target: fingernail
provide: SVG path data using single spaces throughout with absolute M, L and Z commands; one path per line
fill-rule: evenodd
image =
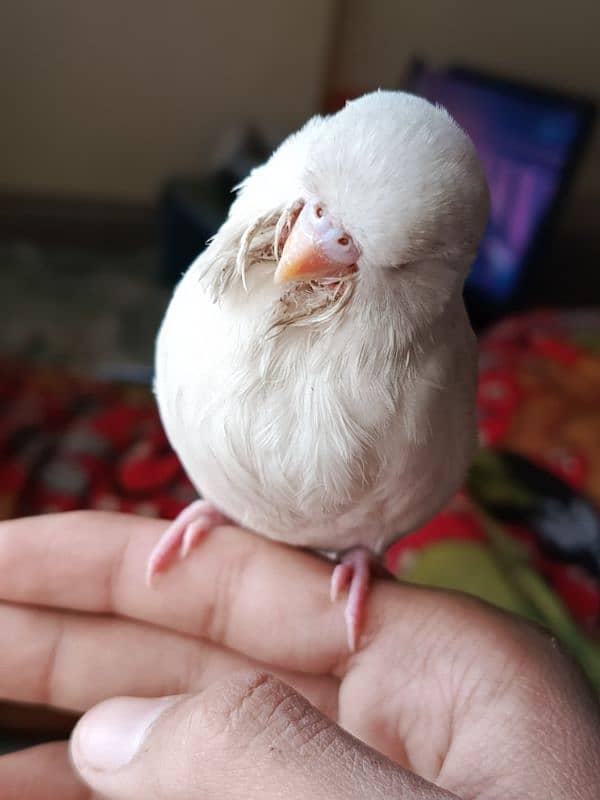
M 71 753 L 76 767 L 83 769 L 88 768 L 101 771 L 112 771 L 120 769 L 130 763 L 142 746 L 152 725 L 166 709 L 179 700 L 178 695 L 160 698 L 117 698 L 104 701 L 85 714 L 78 723 L 72 736 Z

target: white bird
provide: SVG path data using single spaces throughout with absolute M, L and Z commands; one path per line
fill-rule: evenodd
M 228 519 L 272 539 L 336 555 L 341 560 L 332 575 L 332 598 L 350 584 L 345 616 L 350 649 L 356 648 L 371 565 L 393 541 L 422 525 L 442 507 L 461 484 L 475 446 L 476 347 L 462 299 L 463 285 L 488 217 L 488 189 L 473 144 L 445 110 L 407 93 L 379 91 L 350 102 L 335 115 L 313 118 L 243 182 L 225 223 L 177 286 L 158 336 L 155 390 L 164 427 L 172 445 L 201 496 L 172 523 L 152 553 L 148 566 L 149 581 L 214 527 Z

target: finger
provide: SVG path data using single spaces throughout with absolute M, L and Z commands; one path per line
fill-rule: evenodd
M 400 767 L 356 740 L 316 710 L 294 690 L 270 676 L 247 674 L 212 686 L 202 694 L 149 701 L 124 697 L 107 701 L 84 716 L 72 735 L 71 752 L 75 767 L 92 789 L 116 800 L 133 800 L 142 797 L 152 800 L 237 800 L 250 798 L 299 800 L 310 796 L 349 800 L 401 797 L 409 799 L 448 800 L 453 796 Z
M 95 796 L 90 789 L 75 773 L 70 763 L 67 742 L 54 742 L 11 753 L 0 757 L 0 795 L 3 800 L 49 800 L 54 797 L 63 800 L 90 800 Z
M 240 670 L 258 666 L 257 662 L 207 642 L 178 634 L 146 624 L 123 619 L 0 604 L 0 646 L 3 654 L 0 660 L 0 696 L 10 700 L 41 704 L 80 712 L 108 697 L 123 694 L 149 697 L 198 691 L 209 685 L 216 679 Z M 284 672 L 284 677 L 328 713 L 336 714 L 337 684 L 333 679 Z
M 329 602 L 330 566 L 309 554 L 274 543 L 235 528 L 217 528 L 198 549 L 159 580 L 155 589 L 148 589 L 144 582 L 145 563 L 164 526 L 163 522 L 130 516 L 89 512 L 78 512 L 5 522 L 0 525 L 0 596 L 9 601 L 40 604 L 96 612 L 114 612 L 154 623 L 192 635 L 201 636 L 281 668 L 323 673 L 331 670 L 347 657 L 342 605 Z M 369 625 L 378 619 L 368 614 L 365 638 L 369 638 Z

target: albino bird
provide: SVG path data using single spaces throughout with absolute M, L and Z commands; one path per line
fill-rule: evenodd
M 163 423 L 171 443 L 202 498 L 179 514 L 157 545 L 148 562 L 148 581 L 183 555 L 212 528 L 229 520 L 272 539 L 334 555 L 340 560 L 332 575 L 332 600 L 349 585 L 345 617 L 350 649 L 357 646 L 371 565 L 392 542 L 431 519 L 459 487 L 472 456 L 475 440 L 476 346 L 462 300 L 463 284 L 488 219 L 488 189 L 472 142 L 445 111 L 407 93 L 380 91 L 358 98 L 330 117 L 315 116 L 243 182 L 225 223 L 177 286 L 158 336 L 155 389 Z

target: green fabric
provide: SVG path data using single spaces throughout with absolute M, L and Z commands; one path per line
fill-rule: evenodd
M 563 644 L 579 662 L 595 689 L 600 692 L 600 646 L 584 634 L 575 623 L 556 594 L 545 581 L 529 564 L 525 553 L 518 543 L 506 535 L 498 524 L 485 517 L 484 522 L 490 546 L 470 541 L 445 540 L 431 545 L 416 555 L 415 560 L 402 575 L 405 580 L 418 584 L 465 592 L 505 610 L 522 616 L 542 625 Z

